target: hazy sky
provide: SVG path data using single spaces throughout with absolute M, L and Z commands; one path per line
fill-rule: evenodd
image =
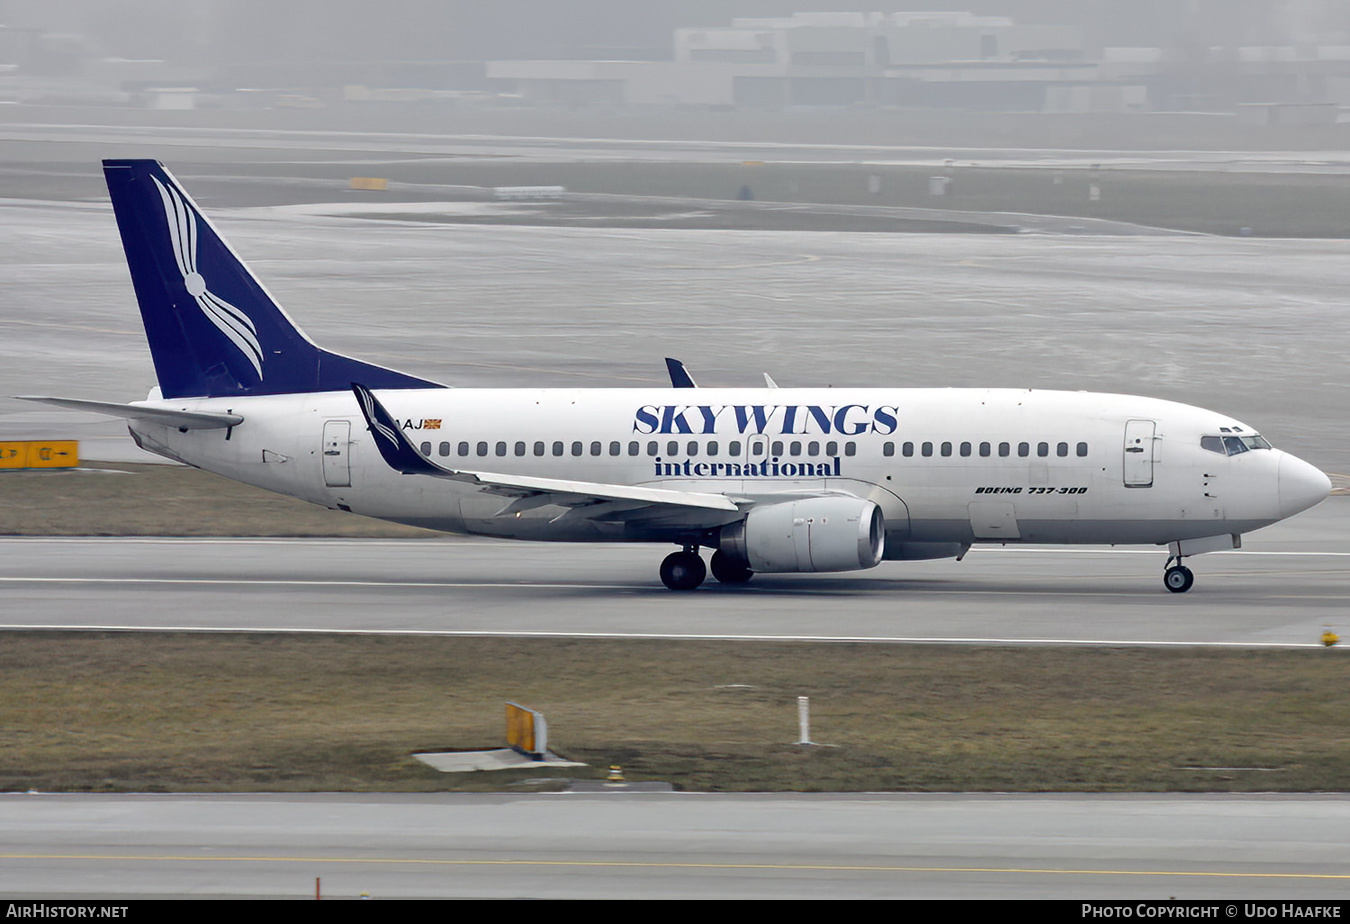
M 1350 4 L 1340 0 L 921 0 L 878 3 L 868 0 L 345 0 L 0 0 L 0 25 L 82 34 L 101 54 L 202 64 L 260 61 L 462 60 L 571 57 L 667 57 L 675 27 L 728 24 L 734 16 L 783 16 L 799 10 L 959 10 L 1011 16 L 1021 22 L 1061 22 L 1081 25 L 1090 44 L 1137 45 L 1275 44 L 1337 41 L 1350 27 Z

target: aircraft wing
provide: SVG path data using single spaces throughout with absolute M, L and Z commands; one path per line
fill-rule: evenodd
M 565 513 L 605 519 L 656 519 L 693 514 L 706 516 L 708 525 L 721 525 L 729 520 L 724 514 L 738 514 L 741 508 L 725 495 L 676 491 L 666 489 L 453 469 L 444 467 L 418 452 L 389 413 L 368 388 L 353 382 L 352 388 L 379 451 L 390 467 L 404 474 L 433 476 L 482 486 L 486 492 L 514 498 L 498 515 L 549 505 L 571 508 Z
M 179 410 L 76 399 L 42 396 L 13 396 L 17 399 L 44 403 L 73 410 L 84 411 L 133 420 L 140 420 L 184 430 L 199 429 L 223 429 L 238 425 L 244 421 L 243 416 L 231 413 L 206 412 Z

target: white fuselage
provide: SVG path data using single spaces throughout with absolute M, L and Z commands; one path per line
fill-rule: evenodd
M 740 503 L 759 504 L 805 495 L 846 494 L 876 502 L 885 517 L 887 558 L 936 557 L 978 542 L 1158 544 L 1247 532 L 1296 513 L 1325 496 L 1325 475 L 1285 452 L 1261 448 L 1230 455 L 1202 448 L 1202 437 L 1257 432 L 1219 413 L 1163 400 L 1107 394 L 1000 389 L 441 389 L 381 391 L 379 397 L 412 443 L 446 469 L 724 494 Z M 439 530 L 528 539 L 678 541 L 680 524 L 590 519 L 547 504 L 509 511 L 503 498 L 467 483 L 399 474 L 382 461 L 351 392 L 145 402 L 170 409 L 237 412 L 246 420 L 232 430 L 178 430 L 137 421 L 132 430 L 144 447 L 230 478 L 333 508 Z

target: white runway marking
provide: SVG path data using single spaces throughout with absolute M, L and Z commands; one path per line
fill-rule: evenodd
M 112 632 L 261 633 L 283 635 L 374 635 L 383 636 L 625 640 L 789 642 L 853 644 L 920 644 L 1024 646 L 1167 648 L 1300 649 L 1323 648 L 1319 643 L 1160 641 L 1065 638 L 1003 638 L 895 636 L 848 636 L 698 633 L 578 632 L 535 630 L 458 630 L 317 628 L 160 626 L 152 627 L 110 624 L 64 625 L 20 624 L 0 624 L 0 631 L 11 630 L 107 631 Z
M 580 581 L 571 583 L 539 583 L 526 580 L 503 582 L 371 581 L 231 578 L 165 578 L 133 577 L 105 578 L 0 576 L 0 583 L 20 584 L 24 583 L 49 584 L 208 585 L 280 586 L 349 588 L 354 587 L 451 589 L 455 588 L 568 589 L 650 589 L 649 583 L 620 584 L 592 584 Z

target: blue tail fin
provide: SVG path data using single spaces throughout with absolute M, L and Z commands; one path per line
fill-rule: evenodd
M 435 383 L 323 350 L 302 333 L 221 237 L 167 170 L 153 160 L 104 160 L 104 170 L 162 394 L 165 398 L 281 394 L 347 390 L 354 379 L 382 389 L 442 387 Z

